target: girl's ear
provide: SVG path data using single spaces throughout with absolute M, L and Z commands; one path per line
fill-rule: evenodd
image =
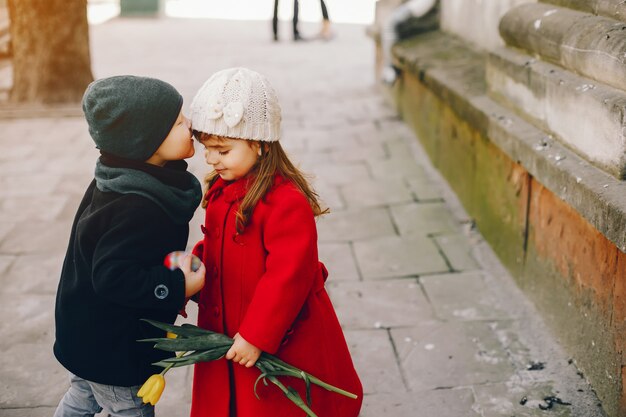
M 259 157 L 260 156 L 262 155 L 262 148 L 261 150 L 262 143 L 259 141 L 253 141 L 249 143 L 249 146 L 254 150 L 255 150 Z

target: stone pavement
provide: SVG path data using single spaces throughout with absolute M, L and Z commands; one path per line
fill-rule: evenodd
M 431 167 L 412 134 L 387 105 L 373 82 L 373 46 L 361 26 L 340 26 L 333 42 L 270 43 L 269 23 L 163 19 L 117 19 L 91 28 L 94 76 L 130 73 L 161 77 L 181 89 L 188 103 L 203 81 L 215 70 L 241 64 L 265 73 L 277 89 L 284 113 L 284 145 L 303 169 L 315 176 L 315 186 L 332 212 L 318 221 L 320 255 L 330 271 L 328 286 L 366 390 L 362 417 L 461 417 L 560 416 L 599 417 L 604 415 L 592 390 L 489 249 L 445 183 Z M 81 117 L 0 120 L 0 330 L 0 416 L 49 417 L 67 387 L 67 375 L 52 356 L 54 297 L 72 218 L 86 185 L 90 182 L 96 155 Z M 157 409 L 160 416 L 179 417 L 188 415 L 191 369 L 178 369 L 168 373 L 168 386 Z M 199 154 L 191 161 L 192 171 L 200 177 L 208 170 Z M 200 238 L 201 209 L 193 220 L 190 245 Z M 541 410 L 547 396 L 555 396 L 572 405 L 553 404 L 551 410 Z M 304 34 L 317 28 L 304 25 Z

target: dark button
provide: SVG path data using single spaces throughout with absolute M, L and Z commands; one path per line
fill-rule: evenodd
M 216 317 L 218 317 L 220 314 L 220 308 L 216 306 L 213 308 L 213 312 Z
M 160 284 L 155 287 L 154 293 L 156 298 L 161 299 L 161 300 L 166 298 L 169 294 L 169 290 L 165 285 L 161 284 Z

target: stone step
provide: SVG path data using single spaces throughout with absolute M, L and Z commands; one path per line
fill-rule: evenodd
M 462 39 L 469 42 L 482 49 L 491 50 L 504 44 L 498 33 L 498 23 L 507 10 L 515 6 L 535 0 L 499 0 L 495 1 L 473 0 L 441 0 L 440 25 L 443 30 L 456 35 Z
M 531 55 L 538 55 L 545 60 L 555 63 L 585 76 L 626 91 L 626 26 L 624 22 L 560 7 L 551 4 L 537 3 L 521 5 L 508 11 L 503 17 L 500 23 L 500 33 L 506 44 L 527 51 Z
M 564 144 L 590 162 L 619 179 L 626 178 L 626 142 L 624 138 L 626 131 L 625 109 L 626 105 L 626 92 L 575 74 L 562 68 L 515 51 L 509 48 L 500 48 L 490 53 L 487 60 L 486 76 L 489 96 L 520 115 L 528 121 L 546 131 L 550 132 Z
M 409 72 L 437 97 L 446 103 L 455 114 L 471 123 L 472 127 L 486 137 L 513 160 L 520 164 L 539 182 L 571 206 L 584 218 L 622 251 L 626 253 L 626 183 L 591 164 L 557 140 L 550 139 L 544 129 L 538 128 L 536 123 L 529 123 L 513 111 L 514 106 L 504 105 L 485 91 L 483 68 L 484 53 L 462 46 L 466 44 L 459 39 L 442 32 L 432 32 L 402 43 L 395 48 L 396 57 L 402 69 Z M 584 115 L 583 120 L 594 116 Z M 486 69 L 488 77 L 490 69 Z
M 622 0 L 539 0 L 543 3 L 548 3 L 559 6 L 577 10 L 588 13 L 608 17 L 626 22 L 626 3 Z

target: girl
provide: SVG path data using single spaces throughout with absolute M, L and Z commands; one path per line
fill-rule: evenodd
M 275 92 L 263 76 L 246 68 L 232 68 L 215 73 L 197 93 L 191 106 L 194 135 L 205 147 L 206 162 L 215 169 L 207 177 L 208 190 L 205 196 L 206 219 L 203 228 L 204 238 L 193 250 L 208 266 L 205 287 L 200 294 L 198 323 L 200 327 L 227 334 L 236 340 L 223 360 L 197 364 L 195 368 L 191 417 L 253 417 L 300 416 L 304 414 L 273 384 L 258 383 L 257 388 L 258 400 L 254 394 L 254 384 L 260 374 L 253 366 L 263 350 L 331 384 L 358 395 L 356 400 L 312 386 L 312 410 L 321 417 L 357 417 L 362 403 L 362 388 L 333 308 L 324 287 L 327 271 L 318 260 L 315 217 L 324 213 L 315 194 L 302 175 L 287 158 L 278 141 L 280 130 L 280 110 Z M 293 387 L 305 398 L 305 386 L 301 381 L 282 377 L 284 383 Z

